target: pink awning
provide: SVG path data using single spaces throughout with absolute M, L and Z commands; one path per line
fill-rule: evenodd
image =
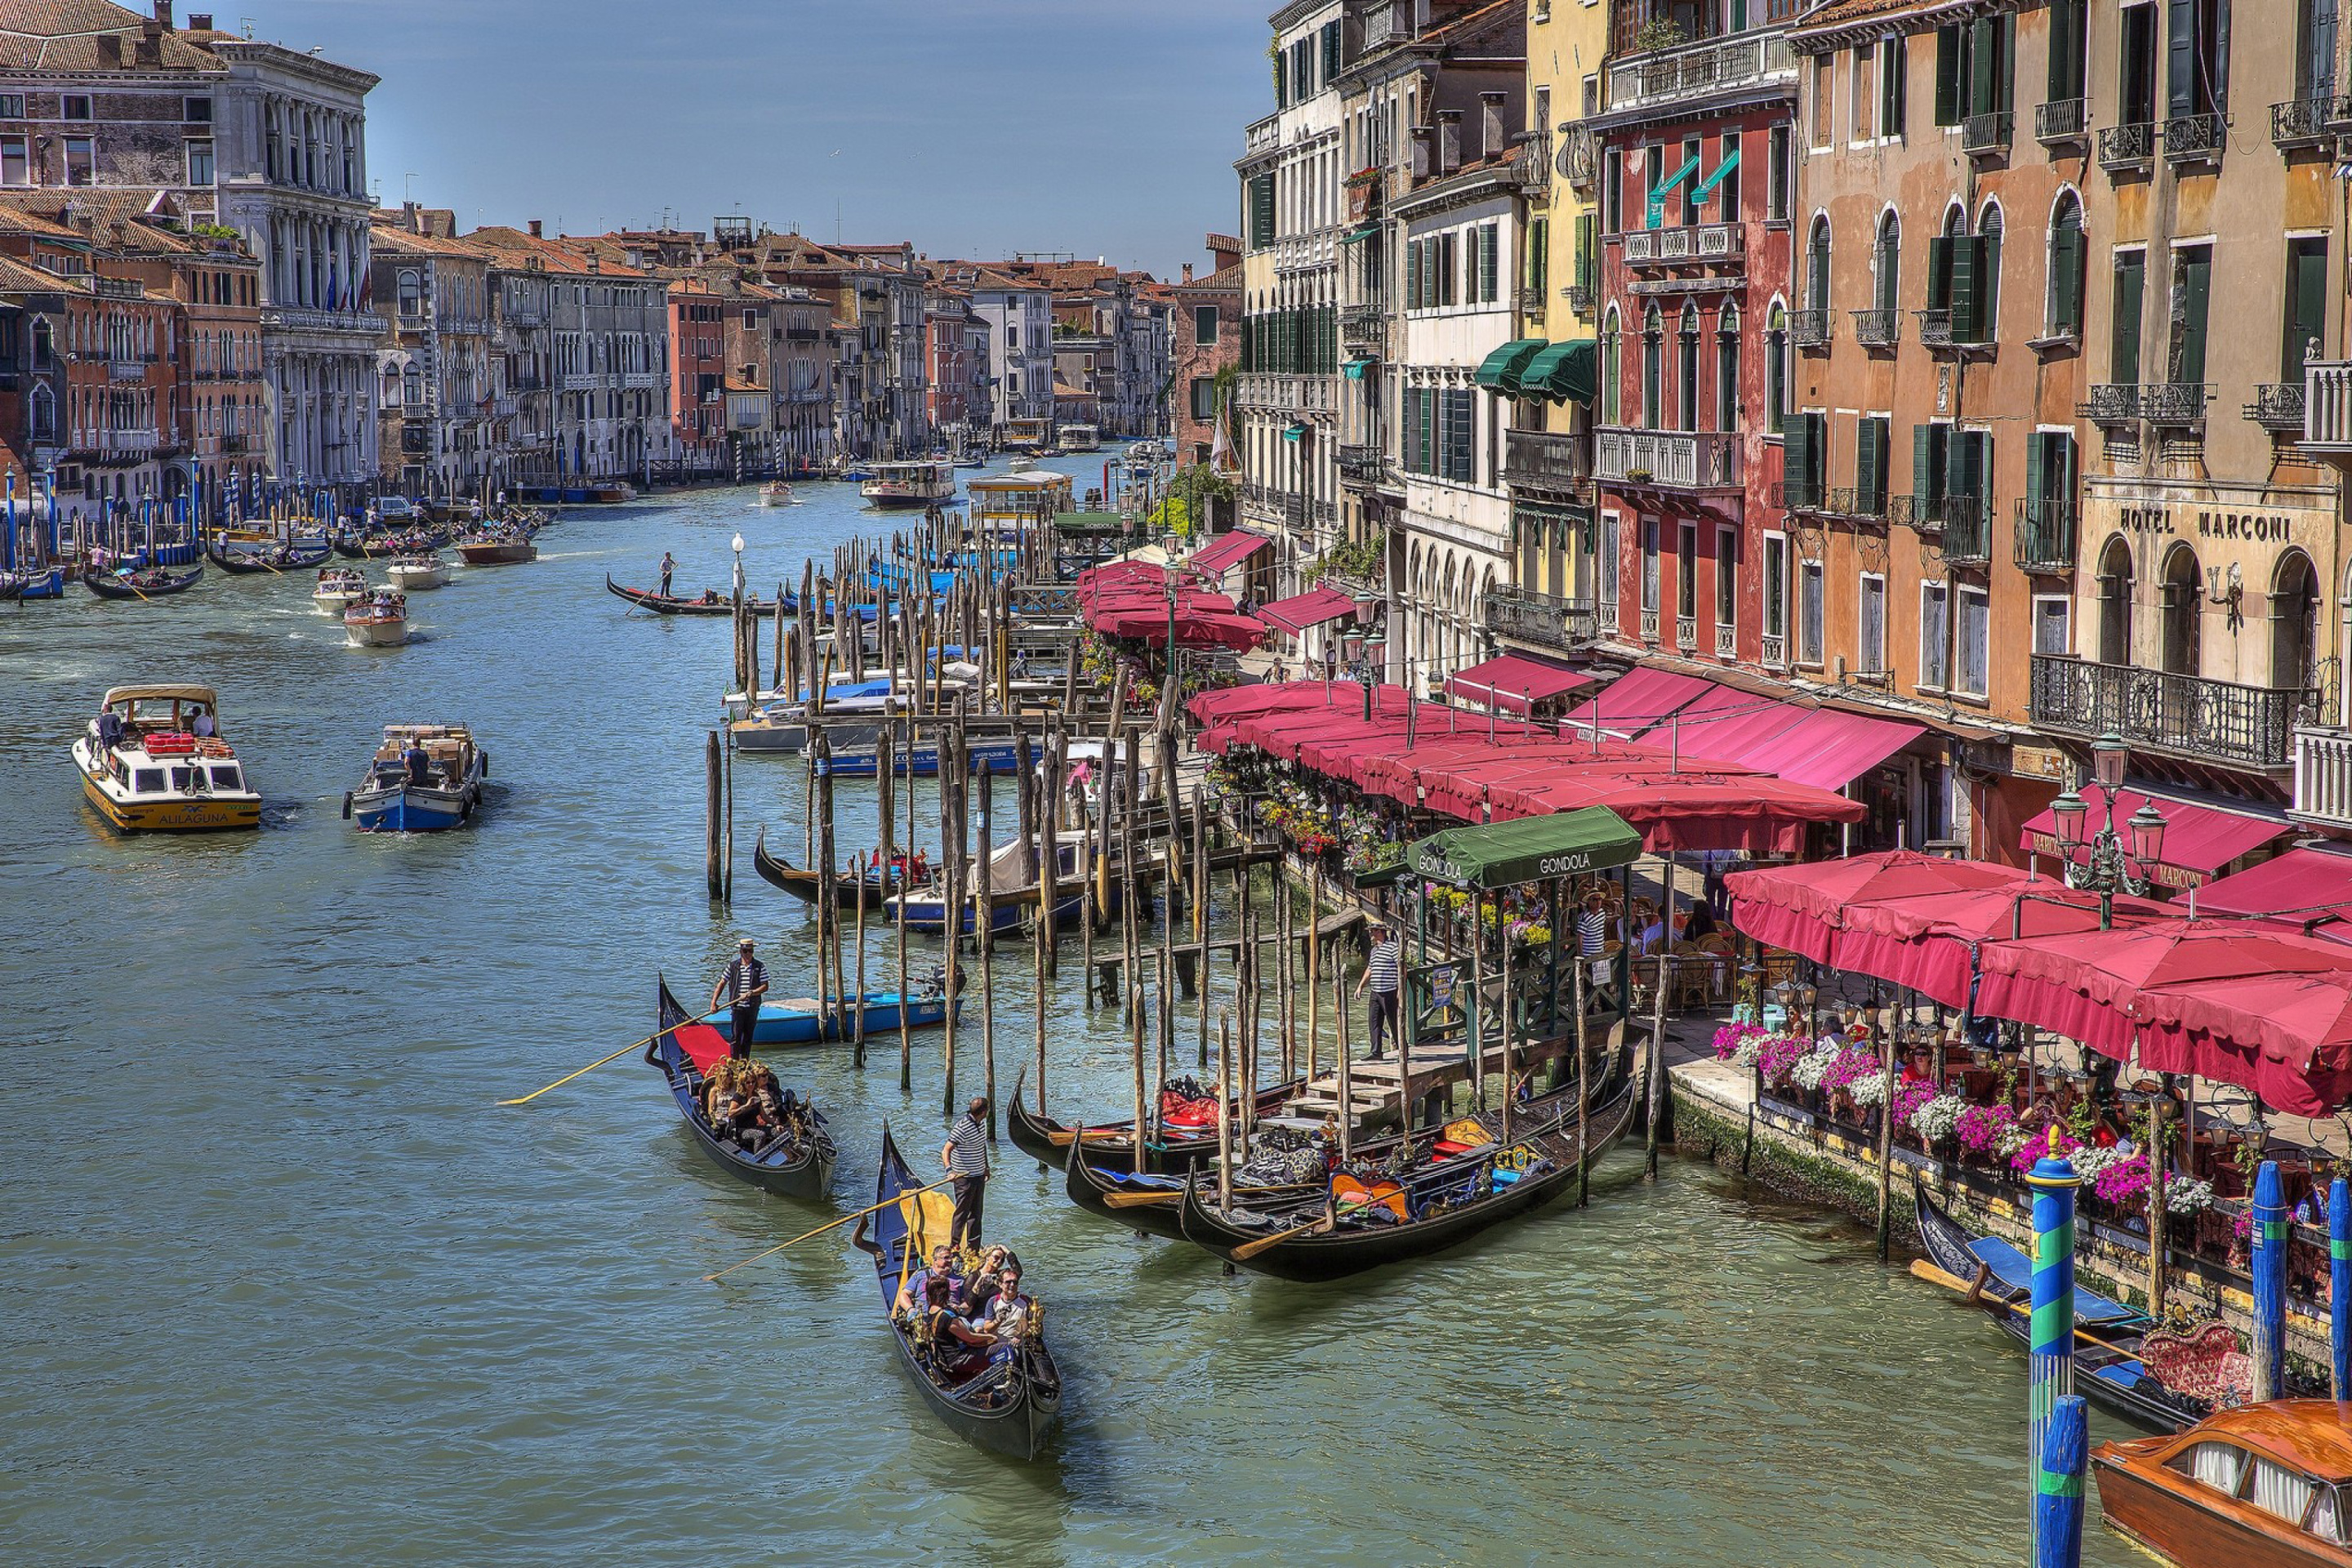
M 2297 847 L 2246 870 L 2208 883 L 2195 893 L 2199 913 L 2276 918 L 2301 922 L 2352 919 L 2352 855 Z
M 2116 792 L 2115 815 L 2118 830 L 2143 805 L 2153 804 L 2167 820 L 2162 866 L 2156 868 L 2156 879 L 2169 887 L 2189 887 L 2204 882 L 2228 863 L 2292 831 L 2286 822 L 2251 817 L 2185 801 L 2149 796 L 2125 788 Z M 2020 846 L 2038 854 L 2058 857 L 2053 811 L 2046 809 L 2024 826 Z M 2089 808 L 2084 828 L 2086 837 L 2105 822 L 2105 792 L 2094 783 L 2080 791 Z M 2074 854 L 2074 864 L 2088 864 L 2088 846 Z
M 1202 546 L 1181 564 L 1188 568 L 1214 577 L 1273 544 L 1271 538 L 1244 529 L 1237 529 L 1213 539 Z
M 1591 683 L 1593 677 L 1517 655 L 1505 655 L 1470 667 L 1446 679 L 1445 691 L 1466 700 L 1517 713 L 1525 713 L 1531 703 L 1543 701 Z
M 1303 635 L 1308 628 L 1354 615 L 1357 607 L 1353 597 L 1329 586 L 1319 586 L 1307 593 L 1264 605 L 1255 612 L 1258 618 L 1268 625 L 1294 636 Z
M 1840 789 L 1927 732 L 1924 725 L 1892 721 L 1837 710 L 1822 709 L 1806 712 L 1780 732 L 1733 753 L 1736 760 L 1790 780 L 1833 790 Z
M 1715 683 L 1695 677 L 1647 667 L 1637 667 L 1566 717 L 1565 722 L 1600 730 L 1605 733 L 1629 738 L 1654 725 L 1702 696 L 1722 689 Z

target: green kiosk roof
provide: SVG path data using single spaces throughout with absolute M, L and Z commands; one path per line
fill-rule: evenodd
M 1535 359 L 1546 347 L 1544 339 L 1511 341 L 1491 352 L 1482 362 L 1474 375 L 1475 384 L 1479 386 L 1517 395 L 1517 379 L 1529 362 Z
M 1550 401 L 1591 403 L 1597 391 L 1597 349 L 1593 340 L 1576 340 L 1549 344 L 1528 363 L 1518 380 L 1521 395 L 1545 398 Z
M 1641 834 L 1609 807 L 1594 806 L 1546 816 L 1445 830 L 1413 844 L 1407 856 L 1413 870 L 1429 879 L 1461 888 L 1489 890 L 1629 865 L 1643 853 Z

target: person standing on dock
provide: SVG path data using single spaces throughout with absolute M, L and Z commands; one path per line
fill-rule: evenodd
M 723 994 L 730 1009 L 730 1057 L 750 1058 L 759 1016 L 759 996 L 766 991 L 769 980 L 764 965 L 756 958 L 753 940 L 745 937 L 739 942 L 738 956 L 729 964 L 711 994 L 710 1011 L 718 1010 Z
M 975 1096 L 968 1103 L 966 1112 L 954 1121 L 941 1152 L 942 1164 L 953 1177 L 954 1206 L 950 1236 L 951 1246 L 977 1248 L 980 1243 L 985 1187 L 990 1168 L 984 1120 L 989 1110 L 986 1097 Z
M 660 564 L 660 595 L 666 598 L 672 595 L 672 582 L 676 564 L 672 554 L 666 551 Z
M 1369 985 L 1370 993 L 1368 1023 L 1371 1058 L 1381 1057 L 1387 1037 L 1401 1035 L 1400 944 L 1386 923 L 1376 922 L 1370 927 L 1371 942 L 1366 968 L 1356 990 L 1360 996 Z

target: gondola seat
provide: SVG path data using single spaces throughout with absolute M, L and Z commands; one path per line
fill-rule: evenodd
M 2142 1362 L 2149 1375 L 2168 1389 L 2222 1409 L 2252 1400 L 2252 1360 L 2240 1347 L 2236 1330 L 2215 1321 L 2185 1335 L 2161 1331 L 2147 1333 L 2139 1345 Z

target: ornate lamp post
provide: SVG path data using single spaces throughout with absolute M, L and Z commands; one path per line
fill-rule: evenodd
M 2072 866 L 2077 852 L 2088 847 L 2087 861 L 2069 872 L 2071 886 L 2100 894 L 2102 930 L 2112 929 L 2113 900 L 2117 891 L 2138 895 L 2147 891 L 2155 866 L 2160 862 L 2168 821 L 2150 803 L 2145 803 L 2118 827 L 2116 803 L 2128 758 L 2128 747 L 2111 731 L 2093 744 L 2094 775 L 2104 797 L 2105 821 L 2086 840 L 2084 833 L 2089 804 L 2074 789 L 2067 790 L 2051 806 L 2061 854 Z

